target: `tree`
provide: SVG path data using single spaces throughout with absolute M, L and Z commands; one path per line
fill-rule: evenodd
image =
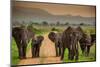
M 44 21 L 41 23 L 44 25 L 48 25 L 48 22 Z
M 58 25 L 59 27 L 60 23 L 58 20 L 56 24 L 57 25 Z
M 69 25 L 69 22 L 66 22 L 65 25 Z
M 86 25 L 84 23 L 80 23 L 80 25 Z
M 39 23 L 37 22 L 30 21 L 30 24 L 33 25 L 39 25 Z

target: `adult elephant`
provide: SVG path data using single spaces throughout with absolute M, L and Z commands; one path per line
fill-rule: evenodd
M 32 49 L 32 58 L 35 57 L 39 57 L 39 53 L 42 42 L 44 39 L 44 37 L 42 36 L 36 36 L 36 37 L 32 39 L 31 47 Z
M 78 60 L 78 54 L 79 56 L 78 49 L 78 41 L 81 39 L 82 35 L 81 28 L 80 30 L 78 26 L 78 28 L 73 28 L 69 26 L 62 34 L 62 41 L 63 49 L 61 59 L 62 60 L 64 56 L 65 49 L 68 48 L 68 59 L 71 60 L 75 60 L 73 59 Z
M 62 46 L 61 42 L 62 44 L 61 37 L 61 33 L 50 32 L 48 35 L 48 37 L 51 41 L 55 43 L 56 56 L 61 56 L 62 50 Z
M 12 29 L 12 35 L 14 38 L 17 45 L 19 56 L 20 59 L 25 59 L 26 57 L 26 51 L 27 45 L 32 37 L 34 37 L 34 33 L 30 30 L 32 29 L 19 27 L 15 27 L 13 28 Z

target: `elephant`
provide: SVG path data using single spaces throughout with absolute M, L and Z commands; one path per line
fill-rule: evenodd
M 39 57 L 39 53 L 42 41 L 44 40 L 44 37 L 42 36 L 36 36 L 36 37 L 32 39 L 31 47 L 32 49 L 32 58 L 37 57 Z
M 19 59 L 25 59 L 26 57 L 26 53 L 27 45 L 29 42 L 31 38 L 32 40 L 32 36 L 33 38 L 35 34 L 30 30 L 32 29 L 27 28 L 17 27 L 13 27 L 12 30 L 12 36 L 14 37 L 18 50 L 19 55 Z
M 62 61 L 64 57 L 65 48 L 66 49 L 67 47 L 68 51 L 68 59 L 70 60 L 74 60 L 75 58 L 76 62 L 79 58 L 78 56 L 79 56 L 78 48 L 79 50 L 78 45 L 78 41 L 81 39 L 82 35 L 82 31 L 80 30 L 83 30 L 79 27 L 75 28 L 72 28 L 70 25 L 68 28 L 63 31 L 62 36 L 62 41 L 61 39 L 63 48 L 62 52 L 61 59 Z
M 82 54 L 88 55 L 90 48 L 91 43 L 91 39 L 90 35 L 84 34 L 83 33 L 83 37 L 79 40 L 81 41 L 79 41 L 82 52 Z
M 95 34 L 89 34 L 83 33 L 83 35 L 79 42 L 80 43 L 81 51 L 82 49 L 82 54 L 86 56 L 89 56 L 91 46 L 93 45 L 96 39 L 95 36 Z
M 48 37 L 51 41 L 55 43 L 56 56 L 61 56 L 62 50 L 62 46 L 61 42 L 62 44 L 61 39 L 61 33 L 50 32 L 48 35 Z

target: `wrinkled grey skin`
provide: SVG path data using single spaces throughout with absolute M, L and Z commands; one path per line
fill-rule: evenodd
M 25 59 L 26 57 L 26 51 L 27 45 L 32 37 L 34 37 L 34 33 L 29 29 L 19 27 L 16 27 L 12 28 L 12 35 L 14 38 L 17 45 L 19 56 L 20 59 Z
M 78 42 L 81 38 L 82 36 L 81 32 L 79 28 L 75 28 L 69 27 L 63 32 L 62 37 L 62 43 L 63 47 L 61 59 L 62 61 L 64 57 L 65 48 L 69 49 L 68 50 L 68 59 L 71 60 L 75 60 L 73 59 L 78 60 L 78 54 L 79 56 L 78 47 Z
M 83 55 L 88 56 L 90 51 L 90 46 L 92 45 L 91 40 L 91 36 L 86 34 L 83 34 L 83 37 L 79 40 L 81 41 L 79 41 L 82 52 Z
M 62 37 L 61 33 L 50 32 L 48 35 L 48 37 L 51 41 L 55 43 L 56 56 L 61 56 L 62 50 L 62 44 L 61 37 Z
M 32 39 L 31 47 L 32 49 L 32 58 L 35 57 L 39 57 L 39 53 L 42 42 L 44 39 L 44 37 L 42 36 L 37 36 L 37 37 Z

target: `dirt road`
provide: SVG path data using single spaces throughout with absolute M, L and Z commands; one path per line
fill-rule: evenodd
M 27 59 L 20 60 L 19 64 L 17 65 L 21 65 L 34 64 L 40 64 L 53 63 L 60 63 L 61 61 L 60 62 L 60 57 L 55 57 L 56 53 L 55 52 L 55 48 L 54 43 L 49 40 L 48 38 L 48 34 L 45 34 L 44 37 L 44 41 L 43 39 L 42 45 L 40 49 L 40 57 L 38 58 L 31 58 L 32 54 L 31 53 L 31 48 L 28 52 L 27 55 Z

